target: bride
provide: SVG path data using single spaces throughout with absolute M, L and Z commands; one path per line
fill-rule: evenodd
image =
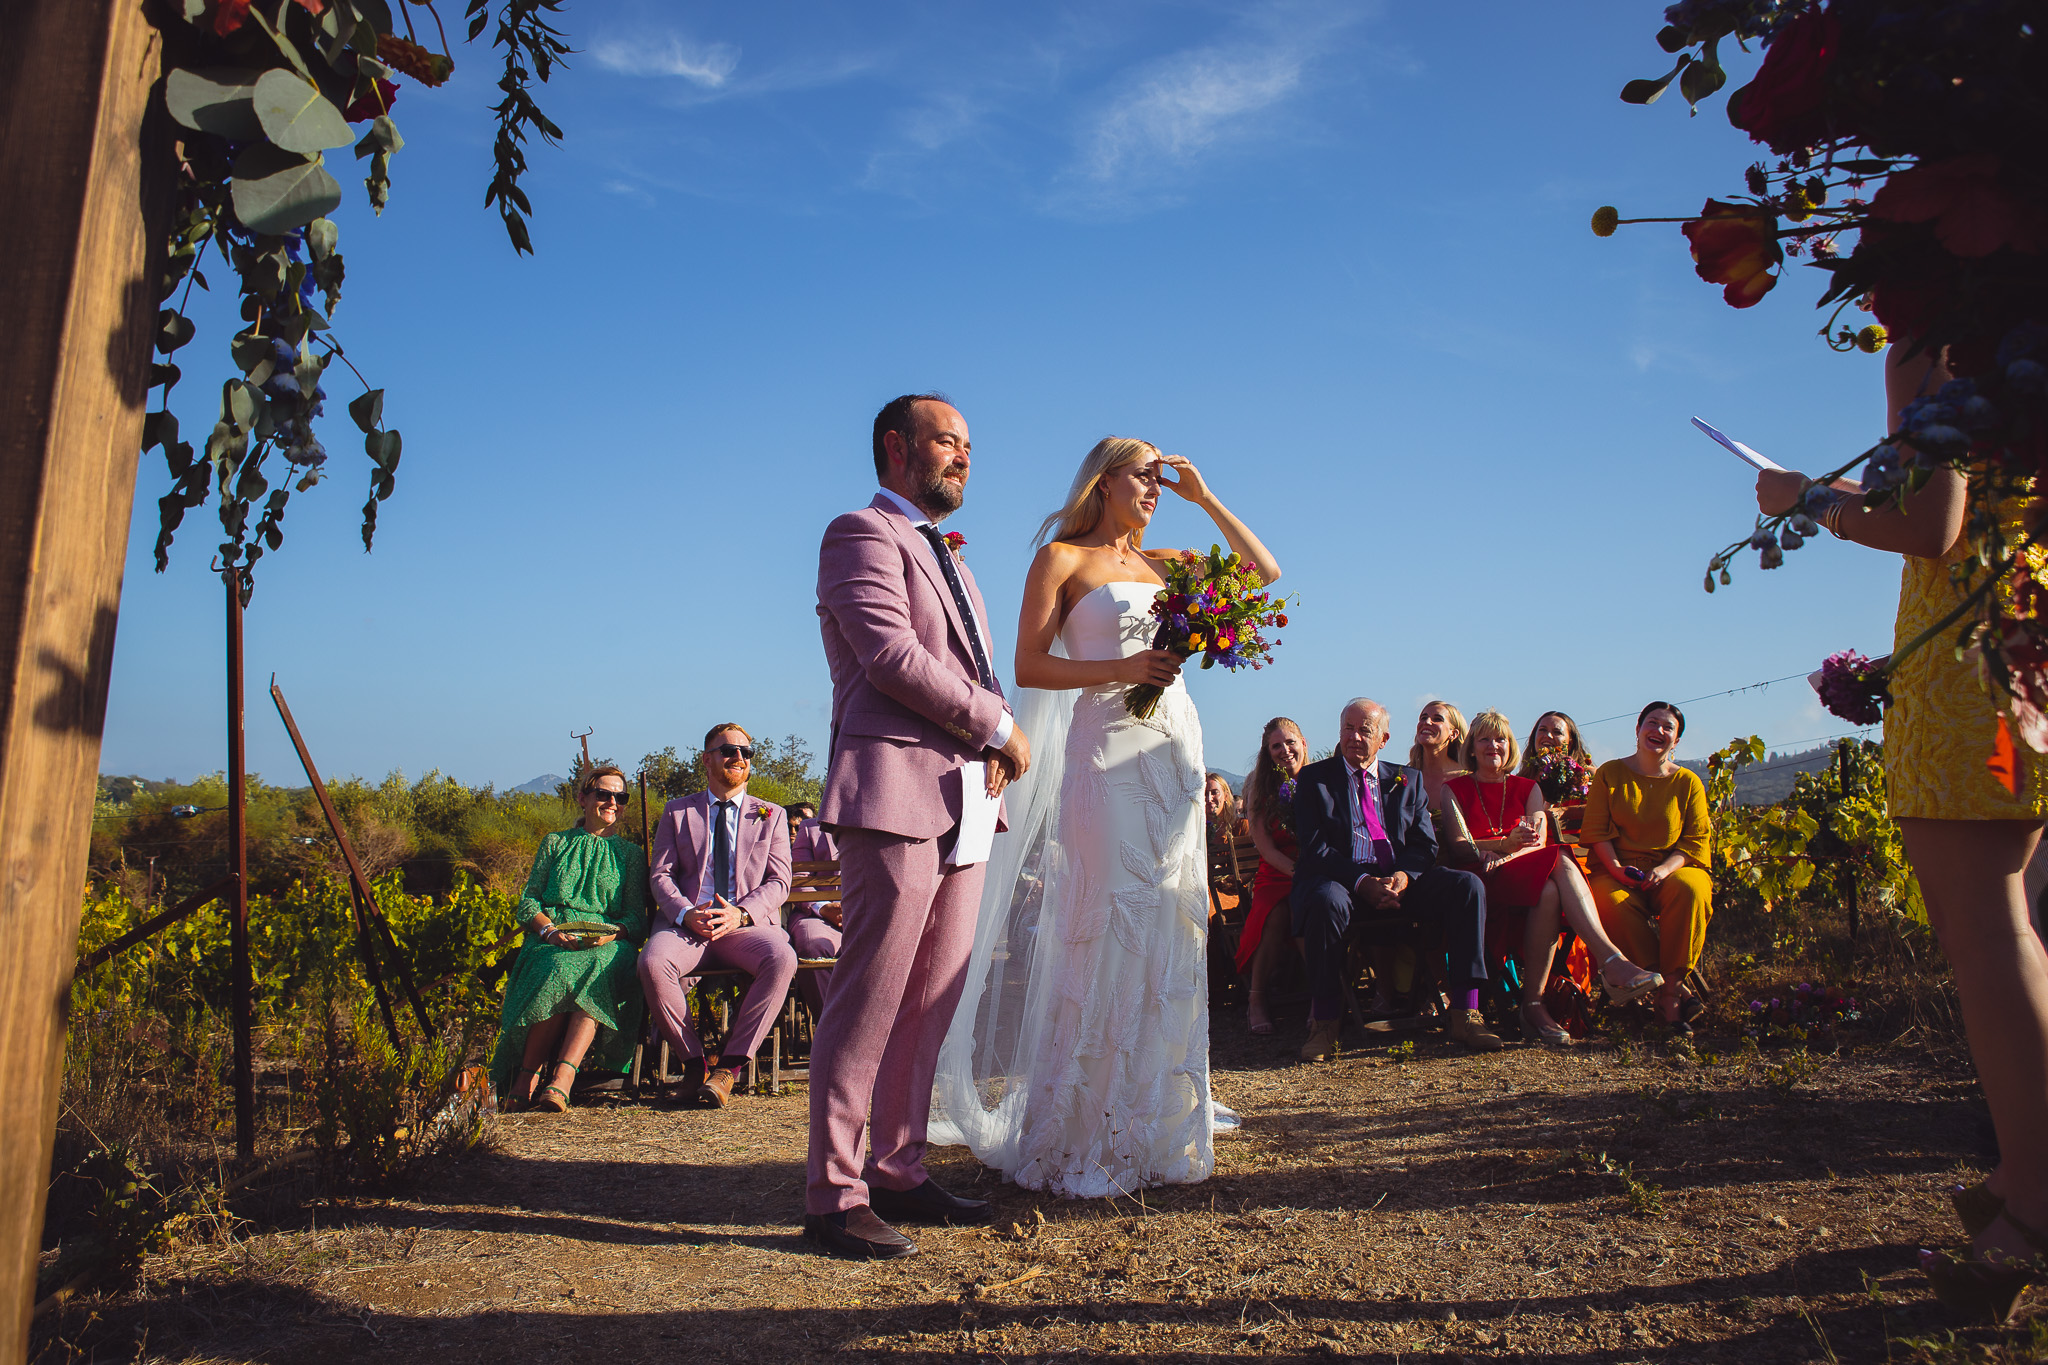
M 1206 511 L 1232 547 L 1271 584 L 1281 572 L 1269 552 L 1219 501 L 1190 462 L 1141 440 L 1108 437 L 1088 452 L 1062 509 L 1045 520 L 1025 585 L 1015 663 L 1018 715 L 1037 761 L 1008 794 L 1010 828 L 991 857 L 963 999 L 941 1051 L 931 1129 L 933 1143 L 962 1143 L 1020 1185 L 1084 1198 L 1126 1194 L 1151 1184 L 1200 1182 L 1213 1167 L 1206 969 L 1207 891 L 1201 730 L 1173 652 L 1153 649 L 1152 601 L 1163 583 L 1156 563 L 1181 553 L 1141 546 L 1164 487 Z M 1150 720 L 1128 715 L 1123 692 L 1142 682 L 1167 689 Z

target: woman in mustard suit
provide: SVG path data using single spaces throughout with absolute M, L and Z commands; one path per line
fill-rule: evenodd
M 1702 1008 L 1683 982 L 1700 957 L 1711 912 L 1711 822 L 1703 783 L 1695 773 L 1675 765 L 1669 758 L 1684 730 L 1684 717 L 1675 705 L 1654 701 L 1639 714 L 1635 754 L 1601 765 L 1590 782 L 1580 840 L 1596 855 L 1589 884 L 1604 927 L 1633 963 L 1655 963 L 1665 979 L 1656 999 L 1661 1017 L 1684 1034 Z

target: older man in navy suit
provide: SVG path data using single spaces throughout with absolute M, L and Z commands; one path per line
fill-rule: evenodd
M 1420 771 L 1377 760 L 1390 732 L 1386 709 L 1368 698 L 1355 698 L 1340 714 L 1340 755 L 1304 767 L 1298 776 L 1294 806 L 1295 827 L 1300 843 L 1291 896 L 1296 937 L 1303 938 L 1311 993 L 1311 1033 L 1301 1053 L 1304 1060 L 1320 1060 L 1333 1052 L 1341 1028 L 1348 939 L 1355 920 L 1402 915 L 1416 920 L 1432 942 L 1442 941 L 1453 1001 L 1448 1033 L 1453 1040 L 1474 1051 L 1499 1051 L 1502 1040 L 1486 1029 L 1477 1003 L 1485 979 L 1485 888 L 1474 874 L 1436 866 L 1437 845 Z

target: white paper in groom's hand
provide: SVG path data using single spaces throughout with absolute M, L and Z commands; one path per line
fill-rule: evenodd
M 965 764 L 959 771 L 962 788 L 961 816 L 954 842 L 942 854 L 942 861 L 947 865 L 964 867 L 986 862 L 991 854 L 1000 798 L 987 795 L 987 761 L 975 761 Z
M 1744 444 L 1731 438 L 1695 415 L 1691 420 L 1692 424 L 1704 434 L 1759 471 L 1782 471 L 1783 467 Z

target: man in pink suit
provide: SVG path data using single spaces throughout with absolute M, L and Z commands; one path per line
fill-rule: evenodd
M 792 907 L 788 923 L 790 939 L 799 960 L 837 959 L 842 945 L 843 904 L 837 902 L 810 902 Z M 826 831 L 807 802 L 790 805 L 792 856 L 793 863 L 837 861 L 839 854 L 835 838 Z M 823 1002 L 833 974 L 831 969 L 802 972 L 797 979 L 798 988 L 816 1019 L 822 1012 Z M 801 810 L 807 818 L 796 819 Z
M 875 418 L 872 450 L 881 490 L 868 507 L 836 518 L 821 543 L 818 612 L 834 688 L 830 758 L 820 816 L 840 844 L 844 914 L 843 942 L 815 1039 L 811 1067 L 810 1141 L 804 1234 L 837 1255 L 875 1258 L 915 1255 L 917 1247 L 886 1221 L 984 1223 L 992 1216 L 986 1202 L 955 1197 L 930 1180 L 922 1164 L 938 1050 L 958 1004 L 974 934 L 985 867 L 944 862 L 964 807 L 966 764 L 985 760 L 988 798 L 1029 766 L 1028 743 L 1013 723 L 992 668 L 986 611 L 970 571 L 934 524 L 961 505 L 971 464 L 966 420 L 941 396 L 926 394 L 893 399 Z
M 687 1059 L 682 1093 L 717 1108 L 726 1105 L 737 1077 L 772 1028 L 796 971 L 797 956 L 781 923 L 780 910 L 789 891 L 792 861 L 787 823 L 781 808 L 746 794 L 752 751 L 750 735 L 739 725 L 719 725 L 706 735 L 702 760 L 707 790 L 667 803 L 655 835 L 649 875 L 654 895 L 654 929 L 638 958 L 638 970 L 651 1010 L 669 1043 Z M 705 965 L 740 969 L 753 977 L 716 1066 L 704 1072 L 704 1052 L 689 1016 L 687 996 L 694 975 Z

